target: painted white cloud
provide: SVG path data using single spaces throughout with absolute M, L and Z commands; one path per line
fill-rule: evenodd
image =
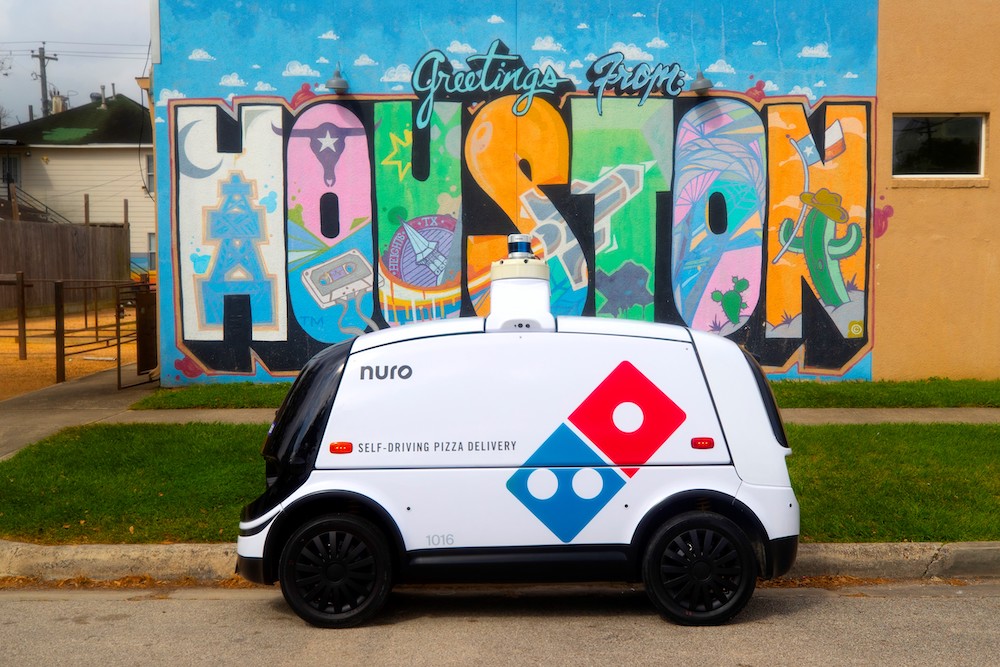
M 544 56 L 535 64 L 531 67 L 543 70 L 550 66 L 560 77 L 570 79 L 575 85 L 579 85 L 581 81 L 578 77 L 568 72 L 565 61 L 557 61 L 549 56 Z
M 806 96 L 809 100 L 813 101 L 817 99 L 810 87 L 796 86 L 789 90 L 789 95 L 802 95 Z
M 379 64 L 378 62 L 374 60 L 366 54 L 361 54 L 356 59 L 353 64 L 356 66 L 375 66 Z
M 182 99 L 186 98 L 186 95 L 178 90 L 174 89 L 167 89 L 165 88 L 160 91 L 156 106 L 160 107 L 163 106 L 167 106 L 168 101 L 172 99 Z
M 820 80 L 813 84 L 814 89 L 815 88 L 823 88 L 827 85 L 824 80 Z
M 320 76 L 320 72 L 312 69 L 310 65 L 294 60 L 288 62 L 285 69 L 282 73 L 282 75 L 287 77 L 291 76 L 314 77 Z
M 659 37 L 656 37 L 646 44 L 646 47 L 659 49 L 666 48 L 670 45 Z
M 157 124 L 162 123 L 166 123 L 165 119 L 159 116 L 156 116 L 155 121 Z
M 615 42 L 610 49 L 613 52 L 621 52 L 627 60 L 651 61 L 655 58 L 649 53 L 644 51 L 639 47 L 633 43 L 625 44 L 622 42 Z
M 704 72 L 715 73 L 735 74 L 735 69 L 723 59 L 719 59 L 706 68 Z
M 449 61 L 452 66 L 454 70 L 468 69 L 465 63 L 456 59 L 452 59 Z
M 325 83 L 318 83 L 313 86 L 313 91 L 321 94 L 325 93 L 330 92 L 330 89 L 326 87 Z
M 325 57 L 321 56 L 315 61 L 318 64 L 329 64 L 330 61 Z
M 575 59 L 570 62 L 569 67 L 574 68 L 581 68 L 584 66 L 582 62 L 578 59 Z
M 645 18 L 645 14 L 641 12 L 636 12 L 631 15 L 633 19 L 634 18 Z
M 596 61 L 598 57 L 593 53 L 588 53 L 588 55 L 583 59 L 588 62 L 592 62 Z
M 767 42 L 762 40 L 757 40 L 753 42 L 752 43 L 753 46 L 759 46 L 757 47 L 767 46 Z
M 396 91 L 396 92 L 405 90 L 404 86 L 400 85 L 396 85 L 391 88 L 392 91 Z
M 475 49 L 471 45 L 459 42 L 458 40 L 453 40 L 446 49 L 450 53 L 461 54 L 465 54 L 467 55 L 475 53 Z
M 796 55 L 801 58 L 830 58 L 829 47 L 828 43 L 820 43 L 813 46 L 806 46 Z
M 254 64 L 250 67 L 253 67 L 251 68 L 257 70 L 261 69 L 261 66 L 258 64 Z
M 531 49 L 535 51 L 555 51 L 560 52 L 564 50 L 561 44 L 555 41 L 553 37 L 549 36 L 537 37 L 534 42 Z
M 494 14 L 487 19 L 488 23 L 493 24 L 502 24 L 505 22 L 503 18 L 498 15 Z
M 854 73 L 850 71 L 847 71 L 843 76 L 843 78 L 848 79 L 855 79 L 859 78 L 859 75 Z
M 774 82 L 770 80 L 766 80 L 764 87 L 764 92 L 776 92 L 780 89 Z
M 579 30 L 585 30 L 589 29 L 589 25 L 586 23 L 581 22 L 575 27 Z
M 274 92 L 277 90 L 272 85 L 266 82 L 262 81 L 258 81 L 253 89 L 258 92 Z
M 247 85 L 235 71 L 233 73 L 222 76 L 218 85 L 228 87 L 243 87 Z
M 388 68 L 380 79 L 383 82 L 410 82 L 412 75 L 411 67 L 404 63 L 397 66 Z
M 329 30 L 324 33 L 318 36 L 318 39 L 333 40 L 339 40 L 340 37 L 332 30 Z
M 204 49 L 196 48 L 191 53 L 188 57 L 189 60 L 198 61 L 213 61 L 217 59 L 211 55 Z

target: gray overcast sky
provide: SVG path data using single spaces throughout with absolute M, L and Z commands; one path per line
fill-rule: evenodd
M 30 56 L 33 49 L 36 54 L 45 41 L 46 55 L 57 55 L 59 60 L 49 60 L 46 67 L 48 83 L 69 97 L 70 108 L 87 104 L 91 92 L 99 92 L 102 83 L 110 96 L 112 83 L 118 91 L 140 101 L 140 91 L 134 79 L 149 72 L 147 53 L 150 36 L 150 0 L 0 0 L 0 58 L 5 76 L 0 76 L 0 103 L 11 116 L 7 124 L 29 121 L 28 106 L 33 105 L 36 119 L 41 116 L 41 85 L 35 76 L 39 73 L 39 60 Z

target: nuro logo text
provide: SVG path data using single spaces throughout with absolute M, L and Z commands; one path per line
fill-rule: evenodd
M 369 379 L 386 380 L 402 379 L 403 380 L 409 379 L 412 375 L 412 368 L 408 365 L 397 366 L 379 365 L 373 366 L 362 366 L 360 370 L 360 379 L 363 380 Z

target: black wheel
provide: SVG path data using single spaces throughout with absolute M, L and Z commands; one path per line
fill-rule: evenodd
M 381 609 L 391 588 L 391 557 L 386 541 L 381 531 L 365 519 L 349 515 L 329 515 L 308 522 L 293 533 L 282 551 L 279 566 L 281 588 L 286 601 L 297 614 L 312 625 L 333 628 L 351 627 L 367 621 Z
M 647 593 L 656 607 L 670 620 L 683 625 L 711 625 L 723 623 L 737 614 L 748 602 L 755 588 L 758 567 L 753 548 L 745 534 L 734 522 L 720 515 L 704 512 L 690 512 L 678 516 L 665 523 L 656 533 L 649 544 L 643 560 L 643 577 Z

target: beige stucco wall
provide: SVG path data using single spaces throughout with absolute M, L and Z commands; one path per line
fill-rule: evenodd
M 880 0 L 879 17 L 875 207 L 892 206 L 887 233 L 874 241 L 875 285 L 873 379 L 910 379 L 934 377 L 1000 379 L 1000 140 L 996 139 L 1000 94 L 1000 10 L 994 0 L 964 0 L 955 12 L 939 0 Z M 987 113 L 985 179 L 915 180 L 892 177 L 892 121 L 894 113 L 971 113 Z

